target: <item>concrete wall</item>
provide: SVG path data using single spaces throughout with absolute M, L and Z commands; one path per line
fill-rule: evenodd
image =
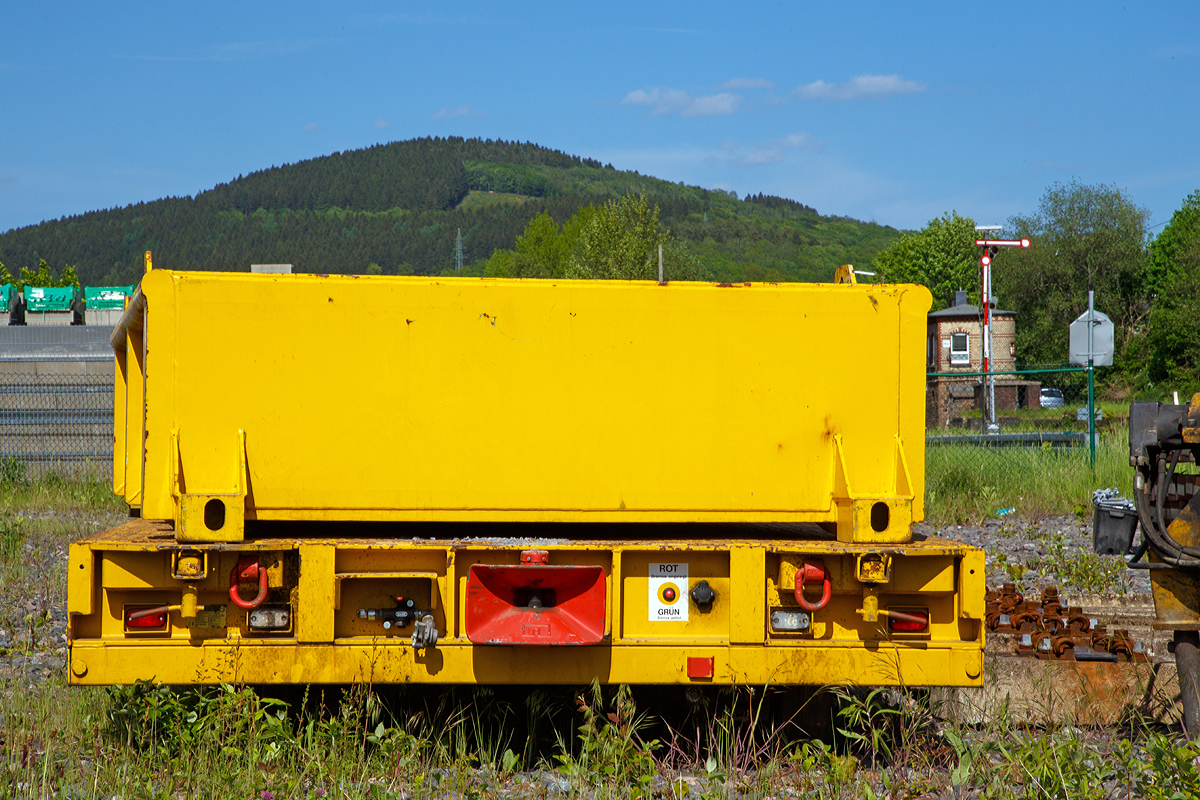
M 89 326 L 103 326 L 109 328 L 114 328 L 119 321 L 123 313 L 123 309 L 95 309 L 89 308 L 85 310 L 85 324 Z
M 38 312 L 25 310 L 25 322 L 27 326 L 69 326 L 73 324 L 74 318 L 74 310 L 60 311 L 50 311 Z

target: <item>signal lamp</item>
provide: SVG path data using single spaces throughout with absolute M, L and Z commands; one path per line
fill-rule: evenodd
M 901 633 L 911 633 L 927 631 L 929 623 L 929 614 L 927 610 L 896 611 L 888 609 L 888 626 L 890 631 Z
M 167 609 L 149 608 L 135 608 L 126 610 L 124 623 L 127 628 L 142 629 L 158 629 L 166 626 L 168 613 Z M 147 615 L 146 611 L 152 612 Z

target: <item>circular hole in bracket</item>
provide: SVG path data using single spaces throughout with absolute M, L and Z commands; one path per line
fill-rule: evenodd
M 225 505 L 222 500 L 214 498 L 209 500 L 205 505 L 204 510 L 204 524 L 211 531 L 218 531 L 224 528 L 226 512 Z
M 871 511 L 871 526 L 874 531 L 878 533 L 884 532 L 888 527 L 890 523 L 890 511 L 889 506 L 884 502 L 880 501 L 873 504 Z

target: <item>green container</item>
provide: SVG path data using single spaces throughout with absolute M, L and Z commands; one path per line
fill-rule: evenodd
M 76 297 L 75 287 L 51 288 L 25 286 L 24 295 L 26 312 L 71 311 Z
M 86 308 L 91 309 L 123 309 L 125 297 L 133 295 L 137 285 L 129 286 L 101 287 L 84 286 L 84 297 Z
M 10 283 L 0 286 L 0 312 L 8 312 L 11 308 L 12 299 L 15 295 L 15 286 Z

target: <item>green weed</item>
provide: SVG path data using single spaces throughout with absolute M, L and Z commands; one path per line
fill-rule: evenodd
M 22 461 L 12 456 L 0 458 L 0 485 L 11 486 L 19 485 L 25 483 L 26 469 L 26 464 Z
M 561 771 L 579 788 L 600 786 L 618 790 L 614 794 L 636 798 L 648 797 L 651 782 L 658 772 L 653 754 L 660 744 L 657 740 L 644 741 L 639 734 L 647 727 L 647 715 L 637 713 L 628 685 L 619 686 L 611 705 L 611 710 L 606 713 L 602 690 L 598 682 L 593 681 L 589 693 L 578 697 L 577 706 L 584 720 L 578 729 L 578 750 L 559 736 L 557 744 L 561 753 L 556 756 Z
M 1037 567 L 1042 575 L 1054 574 L 1061 585 L 1075 588 L 1079 591 L 1092 593 L 1103 592 L 1126 592 L 1129 588 L 1127 568 L 1123 558 L 1099 555 L 1089 551 L 1082 551 L 1068 554 L 1064 536 L 1058 532 L 1038 532 L 1033 537 L 1049 550 L 1045 556 L 1031 560 L 1031 566 Z
M 24 518 L 4 512 L 0 514 L 0 565 L 7 565 L 17 560 L 23 548 L 25 541 Z

